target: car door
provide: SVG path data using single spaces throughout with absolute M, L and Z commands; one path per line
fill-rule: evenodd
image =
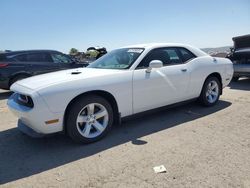
M 189 97 L 185 96 L 189 84 L 190 74 L 188 69 L 188 65 L 183 62 L 181 55 L 178 48 L 159 48 L 153 50 L 149 52 L 134 71 L 133 78 L 133 107 L 134 113 L 136 113 L 155 108 L 182 101 Z M 163 67 L 159 68 L 153 68 L 149 74 L 146 70 L 152 60 L 159 60 L 163 62 Z
M 59 70 L 59 66 L 53 63 L 52 57 L 50 56 L 49 52 L 44 51 L 40 51 L 42 52 L 39 52 L 31 54 L 28 55 L 28 59 L 31 63 L 32 61 L 32 67 L 35 72 L 36 70 L 36 74 L 41 74 L 45 73 L 52 72 Z
M 23 71 L 33 75 L 51 72 L 58 70 L 59 68 L 58 66 L 52 63 L 52 61 L 51 57 L 49 53 L 45 51 L 40 51 L 35 52 L 27 52 L 20 54 L 16 55 L 14 58 L 19 64 L 24 66 Z

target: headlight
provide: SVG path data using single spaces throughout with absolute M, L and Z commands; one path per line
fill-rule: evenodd
M 26 106 L 32 108 L 34 107 L 33 101 L 31 97 L 29 96 L 24 95 L 20 94 L 17 94 L 16 102 L 21 105 Z

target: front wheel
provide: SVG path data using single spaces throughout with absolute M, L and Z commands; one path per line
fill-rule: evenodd
M 216 77 L 209 77 L 205 82 L 203 86 L 202 91 L 200 95 L 199 99 L 202 104 L 206 106 L 212 106 L 216 104 L 218 102 L 220 94 L 221 89 L 221 85 L 219 81 Z
M 70 137 L 75 141 L 79 143 L 89 143 L 97 141 L 104 137 L 110 130 L 113 123 L 113 110 L 111 106 L 107 100 L 99 96 L 85 96 L 80 98 L 71 105 L 67 115 L 66 124 L 67 132 Z

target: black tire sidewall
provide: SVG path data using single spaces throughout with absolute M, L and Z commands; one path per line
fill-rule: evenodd
M 203 86 L 202 91 L 200 97 L 200 101 L 203 105 L 207 106 L 211 106 L 215 105 L 218 101 L 220 96 L 221 87 L 222 87 L 220 82 L 219 82 L 218 78 L 214 77 L 211 77 L 207 78 Z M 212 81 L 216 81 L 218 85 L 219 89 L 219 93 L 217 98 L 215 102 L 212 103 L 208 102 L 206 95 L 207 88 L 208 84 Z
M 239 77 L 233 77 L 232 80 L 233 82 L 237 82 L 239 79 Z
M 108 133 L 112 126 L 113 122 L 113 110 L 110 104 L 107 100 L 102 97 L 94 95 L 87 95 L 89 96 L 85 96 L 81 97 L 77 100 L 69 107 L 68 114 L 66 114 L 66 127 L 67 133 L 75 142 L 80 143 L 88 143 L 95 142 L 99 140 L 105 136 Z M 103 132 L 98 136 L 94 138 L 87 138 L 81 135 L 78 130 L 77 127 L 76 122 L 79 112 L 87 105 L 91 103 L 98 103 L 104 106 L 108 112 L 109 116 L 109 121 L 107 126 Z

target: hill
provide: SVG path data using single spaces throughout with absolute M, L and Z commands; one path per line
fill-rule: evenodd
M 200 49 L 207 53 L 211 55 L 213 54 L 222 53 L 229 53 L 230 52 L 230 48 L 233 46 L 225 46 L 223 47 L 209 48 L 204 48 Z

